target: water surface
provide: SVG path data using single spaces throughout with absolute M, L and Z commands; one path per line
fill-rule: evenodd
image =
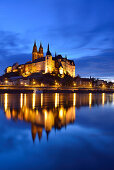
M 57 93 L 51 94 L 10 94 L 6 93 L 0 95 L 0 169 L 108 169 L 114 169 L 114 100 L 114 94 L 91 94 L 93 93 L 85 94 L 80 94 L 76 93 L 70 94 L 61 94 Z

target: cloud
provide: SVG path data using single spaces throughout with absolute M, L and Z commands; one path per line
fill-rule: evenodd
M 17 62 L 22 63 L 27 61 L 31 59 L 30 58 L 31 54 L 27 54 L 26 50 L 27 51 L 29 51 L 30 47 L 29 49 L 29 41 L 27 44 L 27 38 L 26 40 L 22 38 L 20 34 L 15 33 L 7 31 L 0 31 L 0 71 L 2 75 L 3 73 L 3 69 L 4 71 L 6 67 L 13 64 L 15 62 Z
M 94 76 L 99 78 L 100 77 L 114 77 L 114 49 L 108 49 L 101 51 L 102 52 L 98 55 L 94 56 L 89 56 L 80 58 L 75 60 L 76 66 L 76 73 L 86 77 L 87 76 Z

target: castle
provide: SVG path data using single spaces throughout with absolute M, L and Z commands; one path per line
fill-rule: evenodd
M 55 57 L 52 57 L 52 55 L 49 48 L 49 43 L 48 46 L 47 51 L 45 57 L 43 51 L 43 47 L 41 43 L 38 51 L 36 43 L 35 41 L 34 44 L 32 54 L 32 61 L 28 62 L 24 64 L 18 65 L 20 64 L 16 63 L 12 66 L 7 67 L 6 69 L 6 73 L 14 72 L 18 72 L 24 77 L 26 77 L 32 74 L 33 73 L 51 73 L 60 74 L 62 76 L 66 75 L 64 74 L 69 74 L 70 76 L 75 77 L 75 65 L 73 60 L 69 60 L 65 57 L 64 59 L 61 55 L 56 55 L 55 53 Z

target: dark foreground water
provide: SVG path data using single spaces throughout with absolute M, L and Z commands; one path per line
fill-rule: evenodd
M 29 94 L 6 94 L 0 94 L 0 169 L 47 169 L 51 170 L 66 169 L 108 169 L 106 170 L 114 169 L 114 94 L 75 94 Z

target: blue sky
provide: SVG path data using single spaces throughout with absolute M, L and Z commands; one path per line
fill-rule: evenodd
M 114 0 L 40 0 L 4 0 L 6 1 L 0 0 L 0 71 L 2 75 L 5 67 L 11 65 L 17 61 L 21 64 L 31 59 L 32 48 L 34 40 L 36 39 L 38 46 L 41 40 L 45 52 L 46 52 L 48 41 L 50 44 L 50 49 L 53 55 L 57 51 L 57 54 L 67 55 L 69 59 L 74 59 L 76 66 L 76 74 L 80 74 L 82 77 L 91 76 L 113 79 L 114 75 L 114 9 L 113 11 L 114 4 Z

